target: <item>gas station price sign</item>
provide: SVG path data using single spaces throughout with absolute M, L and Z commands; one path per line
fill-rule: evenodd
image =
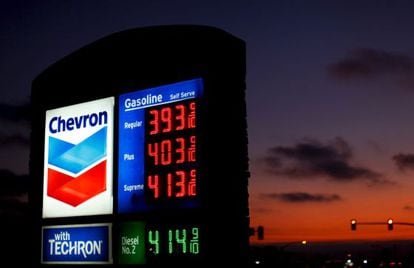
M 168 85 L 136 91 L 119 95 L 119 102 L 118 193 L 118 212 L 123 213 L 146 211 L 159 208 L 192 207 L 197 207 L 200 201 L 199 194 L 199 186 L 200 176 L 198 158 L 200 148 L 197 142 L 199 125 L 199 114 L 201 104 L 200 99 L 203 93 L 203 80 L 199 78 Z
M 134 221 L 130 222 L 122 222 L 119 227 L 118 248 L 119 264 L 141 264 L 156 263 L 164 259 L 172 262 L 183 258 L 189 261 L 200 258 L 202 255 L 201 243 L 204 239 L 203 228 L 197 224 L 156 224 L 140 221 Z

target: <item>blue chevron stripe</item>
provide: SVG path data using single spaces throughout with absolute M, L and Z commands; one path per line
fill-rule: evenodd
M 65 141 L 58 139 L 57 139 L 53 137 L 49 137 L 49 147 L 48 160 L 53 159 L 57 157 L 75 146 L 75 144 L 69 143 Z
M 74 145 L 55 138 L 49 137 L 49 152 L 48 163 L 55 166 L 76 174 L 83 170 L 102 158 L 106 156 L 106 147 L 107 127 L 104 127 L 78 144 Z

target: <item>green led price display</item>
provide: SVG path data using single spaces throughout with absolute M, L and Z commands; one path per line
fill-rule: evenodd
M 196 257 L 201 254 L 200 241 L 201 243 L 201 228 L 197 225 L 187 224 L 189 225 L 159 226 L 139 221 L 135 222 L 126 222 L 121 224 L 118 242 L 119 252 L 119 263 L 124 264 L 145 264 L 161 257 L 173 258 L 192 257 Z
M 148 237 L 149 251 L 154 255 L 161 255 L 161 250 L 164 251 L 164 255 L 198 255 L 200 252 L 199 237 L 200 227 L 180 227 L 178 228 L 167 228 L 167 230 L 163 232 L 158 229 L 150 229 L 148 232 Z

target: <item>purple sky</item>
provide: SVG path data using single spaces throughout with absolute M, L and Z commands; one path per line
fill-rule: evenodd
M 0 145 L 0 169 L 7 169 L 16 174 L 28 174 L 28 143 L 29 130 L 26 112 L 17 109 L 29 101 L 32 80 L 49 65 L 77 49 L 106 35 L 131 28 L 167 24 L 197 24 L 215 26 L 247 41 L 247 99 L 250 166 L 252 177 L 250 182 L 251 210 L 254 223 L 260 223 L 262 211 L 283 211 L 284 204 L 297 203 L 319 203 L 348 202 L 350 189 L 362 189 L 369 194 L 373 186 L 410 188 L 413 184 L 408 177 L 414 163 L 414 129 L 413 125 L 414 105 L 414 4 L 409 1 L 163 1 L 94 1 L 39 1 L 5 0 L 0 3 Z M 414 199 L 402 201 L 399 206 L 407 211 L 414 207 Z M 263 197 L 274 200 L 271 206 Z

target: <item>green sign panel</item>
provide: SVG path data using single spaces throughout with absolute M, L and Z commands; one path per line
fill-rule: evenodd
M 119 263 L 124 264 L 146 264 L 145 251 L 145 222 L 125 222 L 120 225 L 119 248 Z

